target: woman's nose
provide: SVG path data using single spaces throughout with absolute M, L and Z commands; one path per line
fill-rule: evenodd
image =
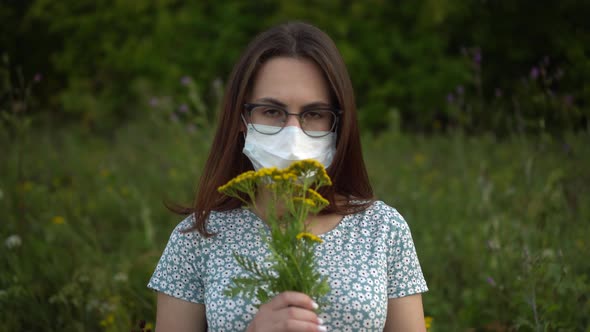
M 289 114 L 287 117 L 287 122 L 286 120 L 285 126 L 292 126 L 301 127 L 300 123 L 299 122 L 299 118 L 297 114 Z

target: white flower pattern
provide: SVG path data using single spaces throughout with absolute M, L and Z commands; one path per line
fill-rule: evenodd
M 367 210 L 345 216 L 335 228 L 319 236 L 325 241 L 317 246 L 318 267 L 321 274 L 328 275 L 331 289 L 326 298 L 329 304 L 322 308 L 320 316 L 330 331 L 383 331 L 387 312 L 387 299 L 400 297 L 428 291 L 416 253 L 410 230 L 405 220 L 395 209 L 380 201 L 375 201 Z M 223 291 L 234 277 L 245 273 L 235 261 L 232 252 L 251 257 L 262 265 L 269 252 L 261 240 L 261 231 L 268 231 L 266 225 L 252 212 L 244 208 L 221 212 L 211 212 L 207 226 L 209 231 L 218 234 L 209 238 L 203 238 L 198 232 L 182 232 L 193 225 L 194 220 L 191 216 L 182 221 L 174 230 L 148 285 L 152 289 L 191 302 L 205 304 L 209 331 L 244 331 L 256 313 L 256 305 L 243 297 L 230 298 L 223 295 Z

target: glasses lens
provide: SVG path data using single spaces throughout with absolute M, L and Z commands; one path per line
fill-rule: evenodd
M 250 114 L 250 122 L 253 126 L 255 130 L 265 134 L 275 134 L 279 132 L 287 121 L 287 111 L 271 106 L 261 105 L 255 107 L 251 109 Z
M 253 126 L 255 130 L 261 133 L 271 135 L 280 132 L 288 121 L 289 113 L 284 109 L 270 105 L 256 105 L 251 108 L 249 113 L 250 117 L 250 122 Z M 306 110 L 298 115 L 301 128 L 308 136 L 315 137 L 322 137 L 327 135 L 333 130 L 337 120 L 337 116 L 332 110 L 326 109 L 318 109 L 316 110 Z
M 308 135 L 314 137 L 320 137 L 325 136 L 333 130 L 336 120 L 336 116 L 334 112 L 330 110 L 309 110 L 301 113 L 301 125 L 304 132 Z

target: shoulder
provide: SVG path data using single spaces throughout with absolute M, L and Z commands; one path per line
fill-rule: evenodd
M 213 233 L 222 234 L 228 231 L 232 231 L 250 226 L 255 219 L 253 213 L 243 207 L 235 209 L 223 211 L 211 211 L 207 221 L 207 230 Z
M 376 200 L 371 202 L 365 210 L 359 212 L 352 215 L 352 218 L 358 221 L 362 221 L 379 224 L 384 224 L 389 225 L 395 228 L 408 228 L 407 224 L 403 216 L 393 207 L 380 200 Z
M 214 233 L 222 231 L 228 228 L 233 228 L 246 221 L 252 220 L 252 217 L 246 209 L 239 208 L 237 209 L 222 211 L 210 211 L 207 221 L 207 230 Z M 201 238 L 203 236 L 195 229 L 196 223 L 196 218 L 194 214 L 191 214 L 179 222 L 172 232 L 170 239 L 172 240 L 193 239 Z
M 375 200 L 364 210 L 348 216 L 347 223 L 352 226 L 351 231 L 359 232 L 360 234 L 374 238 L 380 238 L 390 243 L 397 241 L 394 239 L 405 238 L 410 232 L 409 227 L 403 216 L 393 207 L 380 200 Z

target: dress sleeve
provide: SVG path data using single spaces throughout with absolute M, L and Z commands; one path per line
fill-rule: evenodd
M 182 232 L 192 226 L 193 217 L 191 216 L 179 224 L 174 230 L 171 235 L 164 251 L 148 284 L 148 288 L 155 290 L 180 299 L 195 303 L 204 303 L 203 268 L 204 270 L 200 249 L 201 235 L 195 231 Z
M 397 298 L 428 291 L 427 285 L 423 275 L 414 244 L 409 227 L 405 220 L 393 207 L 393 230 L 390 236 L 389 242 L 388 267 L 388 288 L 387 290 L 389 298 Z

